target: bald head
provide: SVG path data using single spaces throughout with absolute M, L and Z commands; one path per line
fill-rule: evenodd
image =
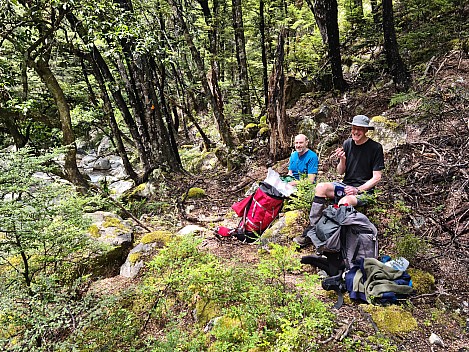
M 307 143 L 308 141 L 308 137 L 307 139 L 306 135 L 302 134 L 298 134 L 295 138 L 295 142 L 298 141 L 302 141 Z
M 307 150 L 308 142 L 308 138 L 303 134 L 298 134 L 295 138 L 295 142 L 294 140 L 295 145 L 295 149 L 300 155 L 304 154 Z

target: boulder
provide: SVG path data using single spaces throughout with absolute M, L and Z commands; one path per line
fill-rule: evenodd
M 304 229 L 307 225 L 307 220 L 308 218 L 304 211 L 300 210 L 286 211 L 276 222 L 261 235 L 261 242 L 264 246 L 268 243 L 288 244 L 291 243 L 292 239 L 302 233 Z
M 144 258 L 149 256 L 150 252 L 151 254 L 155 248 L 161 248 L 165 246 L 168 242 L 174 239 L 174 235 L 170 231 L 160 230 L 145 234 L 140 240 L 138 244 L 131 250 L 127 256 L 126 260 L 120 268 L 120 275 L 124 277 L 130 278 L 134 278 L 144 266 Z
M 86 215 L 91 219 L 92 224 L 89 228 L 88 235 L 101 245 L 101 250 L 93 256 L 90 260 L 89 266 L 86 270 L 97 276 L 112 276 L 117 274 L 121 265 L 125 261 L 134 237 L 132 224 L 124 220 L 117 215 L 109 212 L 98 211 Z
M 202 232 L 209 231 L 205 228 L 197 225 L 187 225 L 189 226 L 185 226 L 185 227 L 178 231 L 178 235 L 186 235 L 192 233 Z
M 109 159 L 107 158 L 98 158 L 92 165 L 93 169 L 96 170 L 107 170 L 111 169 L 111 163 Z
M 391 120 L 384 116 L 375 116 L 371 118 L 372 125 L 376 128 L 372 132 L 368 132 L 372 139 L 382 144 L 384 152 L 386 152 L 394 148 L 399 145 L 406 143 L 407 135 L 405 128 L 395 121 Z

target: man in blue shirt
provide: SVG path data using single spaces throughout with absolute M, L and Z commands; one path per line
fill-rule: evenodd
M 295 186 L 300 179 L 301 175 L 307 175 L 308 179 L 314 184 L 318 170 L 318 159 L 317 154 L 308 148 L 308 139 L 304 134 L 300 134 L 295 137 L 295 151 L 291 154 L 289 164 L 288 171 L 288 175 L 292 176 L 296 179 L 289 182 L 289 184 Z

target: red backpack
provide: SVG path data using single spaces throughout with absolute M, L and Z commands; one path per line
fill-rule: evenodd
M 255 193 L 232 205 L 232 208 L 241 219 L 240 223 L 236 229 L 229 229 L 225 227 L 221 227 L 216 230 L 217 234 L 223 237 L 236 236 L 239 240 L 247 242 L 254 242 L 270 225 L 277 217 L 281 210 L 284 201 L 287 197 L 280 193 L 276 188 L 265 182 L 261 182 Z

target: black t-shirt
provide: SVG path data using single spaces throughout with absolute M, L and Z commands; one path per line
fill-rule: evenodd
M 373 177 L 373 171 L 383 170 L 385 168 L 384 161 L 384 156 L 383 149 L 381 144 L 369 138 L 366 142 L 360 145 L 356 145 L 350 137 L 343 143 L 343 147 L 346 157 L 346 169 L 343 181 L 345 184 L 357 187 L 365 183 Z

